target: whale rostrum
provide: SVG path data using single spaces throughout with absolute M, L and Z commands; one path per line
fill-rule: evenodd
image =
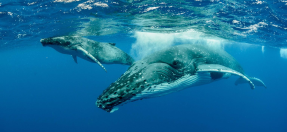
M 120 49 L 115 46 L 115 43 L 107 43 L 94 41 L 83 37 L 75 36 L 62 36 L 60 37 L 54 37 L 42 39 L 40 41 L 44 47 L 45 46 L 52 47 L 52 48 L 61 53 L 71 55 L 76 64 L 78 62 L 76 57 L 79 57 L 85 60 L 96 63 L 100 66 L 106 71 L 107 71 L 105 67 L 101 64 L 116 64 L 131 65 L 134 61 L 135 60 L 126 53 Z
M 240 65 L 234 58 L 222 49 L 211 47 L 213 46 L 188 44 L 189 45 L 179 45 L 153 53 L 143 59 L 132 64 L 130 68 L 115 82 L 110 85 L 97 99 L 96 104 L 98 107 L 108 112 L 113 112 L 118 109 L 121 105 L 138 100 L 166 95 L 178 91 L 191 87 L 207 84 L 222 79 L 229 78 L 232 74 L 240 77 L 234 84 L 248 83 L 253 90 L 257 86 L 262 86 L 266 87 L 264 83 L 260 79 L 247 76 L 244 72 L 243 68 Z

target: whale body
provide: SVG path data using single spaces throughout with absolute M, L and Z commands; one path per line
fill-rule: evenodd
M 39 41 L 41 42 L 43 46 L 51 47 L 61 53 L 71 55 L 76 63 L 77 63 L 77 57 L 79 57 L 85 60 L 92 62 L 97 63 L 106 71 L 106 70 L 102 64 L 116 64 L 131 65 L 134 61 L 135 60 L 126 53 L 120 49 L 115 46 L 115 43 L 106 43 L 94 41 L 83 37 L 75 36 L 62 36 L 60 37 L 54 37 L 42 39 Z
M 161 96 L 191 87 L 207 84 L 220 79 L 228 78 L 232 75 L 236 75 L 240 77 L 235 84 L 245 83 L 249 83 L 251 88 L 254 89 L 256 85 L 266 87 L 264 83 L 258 78 L 249 77 L 245 74 L 243 69 L 237 61 L 233 57 L 223 50 L 203 45 L 197 45 L 189 44 L 187 45 L 182 45 L 176 46 L 156 52 L 148 56 L 143 59 L 132 64 L 130 68 L 115 82 L 110 85 L 97 99 L 96 104 L 98 107 L 108 112 L 113 112 L 118 109 L 121 105 L 138 100 Z

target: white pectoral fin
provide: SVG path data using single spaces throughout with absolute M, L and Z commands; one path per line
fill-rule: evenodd
M 88 57 L 91 59 L 99 65 L 107 72 L 107 71 L 103 65 L 93 56 L 87 51 L 81 47 L 79 46 L 78 45 L 77 50 L 78 50 L 82 51 L 86 56 L 87 54 L 87 58 Z
M 214 72 L 227 73 L 240 76 L 243 79 L 241 80 L 246 80 L 244 81 L 249 83 L 251 88 L 254 89 L 255 87 L 252 81 L 250 80 L 253 80 L 247 77 L 241 73 L 239 72 L 224 66 L 216 64 L 200 64 L 199 66 L 198 64 L 197 71 L 198 72 Z
M 254 85 L 258 86 L 262 86 L 266 88 L 267 88 L 263 81 L 257 78 L 253 77 L 248 77 L 254 84 Z M 246 83 L 247 83 L 245 79 L 241 78 L 240 78 L 236 80 L 235 85 Z
M 77 56 L 76 55 L 72 55 L 73 59 L 75 62 L 76 64 L 77 62 Z
M 266 88 L 267 88 L 263 81 L 257 78 L 253 77 L 249 77 L 250 80 L 257 86 L 262 86 Z

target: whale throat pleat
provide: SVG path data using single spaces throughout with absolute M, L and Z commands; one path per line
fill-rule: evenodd
M 169 83 L 163 83 L 158 85 L 152 86 L 151 87 L 144 90 L 140 93 L 131 98 L 130 101 L 133 101 L 146 98 L 158 97 L 161 96 L 171 93 L 179 91 L 187 88 L 201 85 L 210 83 L 214 80 L 211 79 L 210 73 L 206 73 L 208 72 L 204 73 L 197 73 L 194 75 L 186 75 L 173 82 Z

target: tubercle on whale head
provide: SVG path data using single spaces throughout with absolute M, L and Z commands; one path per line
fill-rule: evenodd
M 135 89 L 136 85 L 140 85 L 139 80 L 136 76 L 128 76 L 128 74 L 124 74 L 115 82 L 110 85 L 98 98 L 96 102 L 97 107 L 98 107 L 108 112 L 113 112 L 115 107 L 122 104 L 124 102 L 128 100 L 133 96 L 140 92 L 139 89 Z M 133 87 L 135 88 L 132 88 Z
M 71 44 L 71 42 L 66 40 L 62 37 L 51 37 L 49 38 L 45 38 L 40 40 L 40 42 L 42 43 L 42 47 L 43 46 L 53 45 L 66 46 Z
M 46 39 L 41 39 L 40 41 L 43 47 L 44 45 L 44 47 L 50 44 L 52 44 L 52 40 L 51 42 L 52 38 L 44 38 Z

